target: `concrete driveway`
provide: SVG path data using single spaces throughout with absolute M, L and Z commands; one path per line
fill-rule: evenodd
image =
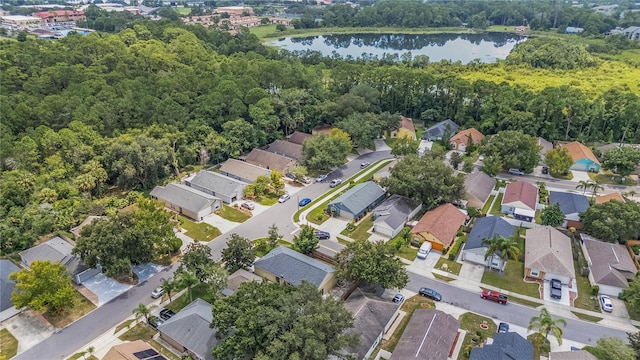
M 340 234 L 345 229 L 348 224 L 348 220 L 338 219 L 340 218 L 331 217 L 325 221 L 322 225 L 318 225 L 312 224 L 311 226 L 320 230 L 329 232 L 331 235 L 331 239 L 337 240 L 336 236 Z
M 571 170 L 573 177 L 571 180 L 573 182 L 578 183 L 581 181 L 591 181 L 591 179 L 589 176 L 588 172 L 584 171 L 581 171 Z
M 411 264 L 407 268 L 415 273 L 426 275 L 431 273 L 442 254 L 440 252 L 431 250 L 426 259 L 415 258 Z
M 111 278 L 101 273 L 94 276 L 83 283 L 83 286 L 89 290 L 98 297 L 98 306 L 101 306 L 133 287 L 132 285 L 120 283 Z M 144 282 L 164 268 L 164 266 L 150 263 L 133 266 L 133 272 L 139 277 L 139 284 Z
M 54 333 L 55 328 L 47 322 L 42 320 L 30 311 L 25 311 L 3 322 L 2 328 L 6 328 L 18 341 L 18 354 L 32 347 L 47 338 Z
M 484 272 L 486 266 L 476 264 L 469 262 L 463 262 L 459 275 L 460 278 L 465 279 L 476 282 L 481 282 Z
M 563 305 L 570 306 L 570 297 L 569 290 L 568 286 L 562 285 L 562 295 L 561 299 L 557 299 L 551 298 L 550 293 L 551 286 L 549 281 L 545 281 L 543 285 L 543 300 L 552 302 L 557 303 Z

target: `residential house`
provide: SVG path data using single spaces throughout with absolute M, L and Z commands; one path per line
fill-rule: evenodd
M 513 332 L 508 332 L 504 333 L 498 333 L 494 334 L 492 343 L 479 347 L 474 347 L 471 351 L 469 359 L 472 360 L 503 360 L 526 359 L 533 359 L 533 345 L 526 339 L 517 333 Z
M 219 343 L 219 339 L 216 336 L 216 329 L 209 328 L 213 319 L 212 312 L 212 305 L 199 298 L 189 304 L 172 317 L 158 327 L 160 338 L 182 353 L 187 353 L 192 359 L 211 360 L 215 359 L 211 353 L 211 349 Z
M 436 124 L 430 127 L 422 133 L 422 139 L 432 141 L 440 140 L 446 136 L 451 136 L 455 135 L 458 131 L 459 127 L 456 123 L 449 119 L 447 119 Z
M 333 265 L 336 265 L 337 263 L 335 259 L 337 254 L 341 251 L 347 247 L 339 242 L 331 241 L 324 241 L 319 243 L 317 248 L 313 251 L 312 256 L 314 258 Z
M 15 287 L 15 282 L 9 279 L 9 274 L 20 271 L 21 269 L 8 259 L 0 259 L 0 322 L 18 313 L 18 309 L 15 309 L 11 300 L 11 295 Z
M 618 201 L 623 203 L 627 201 L 626 200 L 622 195 L 620 192 L 613 192 L 613 193 L 601 195 L 596 197 L 596 200 L 595 198 L 597 204 L 600 204 L 611 201 Z
M 423 157 L 427 152 L 431 151 L 433 144 L 433 142 L 431 141 L 425 140 L 421 140 L 418 147 L 418 156 Z
M 598 358 L 593 355 L 585 350 L 570 350 L 572 351 L 567 351 L 553 352 L 549 353 L 548 360 L 598 360 Z
M 333 129 L 331 126 L 327 125 L 321 125 L 314 127 L 312 130 L 312 136 L 319 135 L 317 134 L 322 134 L 331 135 Z
M 415 202 L 408 198 L 395 194 L 386 199 L 372 211 L 373 221 L 373 231 L 392 238 L 399 234 L 402 230 L 407 222 L 415 216 L 417 212 L 421 209 L 421 205 L 416 205 Z
M 459 228 L 463 225 L 466 220 L 466 215 L 452 204 L 447 203 L 425 213 L 421 219 L 416 224 L 411 231 L 412 237 L 412 242 L 419 244 L 425 241 L 432 242 L 432 249 L 438 251 L 443 251 L 446 247 L 447 249 L 453 244 Z
M 141 340 L 135 340 L 112 346 L 101 360 L 167 360 L 167 358 L 160 354 L 157 350 L 147 343 Z
M 538 187 L 527 182 L 517 181 L 508 184 L 506 186 L 501 204 L 501 212 L 508 215 L 512 215 L 515 219 L 528 222 L 533 222 L 535 219 L 535 213 L 539 199 Z
M 262 282 L 262 278 L 255 274 L 244 269 L 240 269 L 235 272 L 227 277 L 226 289 L 223 289 L 222 294 L 226 296 L 231 296 L 237 291 L 241 284 L 254 281 L 259 283 Z
M 105 216 L 89 216 L 82 221 L 82 223 L 77 226 L 70 229 L 70 232 L 74 235 L 75 239 L 79 238 L 80 236 L 80 231 L 86 226 L 87 226 L 96 220 L 106 218 Z
M 459 322 L 455 317 L 442 311 L 433 309 L 419 309 L 415 310 L 389 360 L 403 360 L 410 359 L 433 360 L 446 360 L 448 359 L 458 334 Z
M 583 225 L 580 219 L 580 214 L 588 209 L 589 205 L 587 197 L 581 194 L 561 192 L 549 191 L 549 201 L 550 205 L 558 204 L 565 217 L 562 226 L 568 228 L 582 229 Z
M 488 266 L 494 269 L 504 270 L 504 265 L 499 254 L 485 258 L 488 246 L 482 242 L 497 235 L 502 237 L 509 238 L 513 236 L 515 232 L 514 227 L 501 217 L 497 216 L 489 216 L 477 218 L 474 225 L 469 234 L 463 250 L 462 257 L 463 260 L 482 265 Z
M 461 131 L 451 137 L 450 142 L 453 150 L 463 151 L 462 152 L 466 151 L 467 146 L 471 144 L 475 145 L 480 143 L 485 136 L 475 128 L 470 128 Z
M 343 304 L 348 311 L 352 314 L 354 319 L 353 328 L 346 332 L 358 335 L 360 340 L 358 344 L 354 346 L 350 346 L 343 350 L 345 353 L 354 355 L 358 359 L 369 359 L 376 347 L 382 339 L 384 335 L 389 329 L 398 315 L 400 305 L 372 295 L 365 295 L 358 287 Z
M 66 268 L 68 273 L 77 284 L 81 284 L 83 280 L 96 274 L 101 272 L 101 268 L 90 269 L 84 264 L 79 256 L 72 254 L 74 245 L 59 236 L 55 237 L 40 244 L 19 253 L 21 259 L 21 263 L 24 267 L 29 268 L 33 262 L 37 260 L 63 264 Z M 91 273 L 87 274 L 86 269 Z
M 363 216 L 366 212 L 371 210 L 377 205 L 384 200 L 386 191 L 373 181 L 368 181 L 356 185 L 328 204 L 328 210 L 332 215 L 350 220 L 356 220 Z
M 334 267 L 293 250 L 283 246 L 278 246 L 263 257 L 258 260 L 254 263 L 255 274 L 256 274 L 268 280 L 284 284 L 299 285 L 304 281 L 311 283 L 324 293 L 328 293 L 333 287 L 337 281 Z
M 589 277 L 592 286 L 598 285 L 600 293 L 617 297 L 624 290 L 629 287 L 629 282 L 634 279 L 638 271 L 633 260 L 626 247 L 623 245 L 615 243 L 604 242 L 585 234 L 580 234 L 581 240 L 581 246 L 590 270 Z
M 485 203 L 489 198 L 496 185 L 496 179 L 481 171 L 475 170 L 475 171 L 466 175 L 464 184 L 465 190 L 465 199 L 467 202 L 467 206 L 482 209 Z
M 640 26 L 632 26 L 622 30 L 622 32 L 625 36 L 626 37 L 632 40 L 640 40 Z
M 570 169 L 573 170 L 599 172 L 601 165 L 598 159 L 590 149 L 584 145 L 576 141 L 577 142 L 572 142 L 562 145 L 563 148 L 566 148 L 570 156 L 574 162 Z
M 256 181 L 259 176 L 269 176 L 271 171 L 262 167 L 256 166 L 252 164 L 242 161 L 235 159 L 227 159 L 222 165 L 219 170 L 221 174 L 250 184 Z
M 222 201 L 218 198 L 183 184 L 171 183 L 165 186 L 157 186 L 150 192 L 150 197 L 164 203 L 166 207 L 178 213 L 197 221 L 203 220 L 205 216 L 209 215 L 222 207 Z
M 270 144 L 266 151 L 280 155 L 296 160 L 302 159 L 302 145 L 298 144 L 288 141 L 279 140 L 275 140 L 274 142 Z
M 288 141 L 296 144 L 303 145 L 304 141 L 309 138 L 313 136 L 312 135 L 307 133 L 296 131 L 294 133 L 289 136 Z
M 246 156 L 245 161 L 251 164 L 265 168 L 269 170 L 276 170 L 282 174 L 288 173 L 295 167 L 297 163 L 294 159 L 259 149 L 254 149 Z
M 41 18 L 44 23 L 49 23 L 54 24 L 60 22 L 73 22 L 85 20 L 85 15 L 83 11 L 63 10 L 48 10 L 50 11 L 36 12 L 31 15 L 35 17 Z
M 403 117 L 405 116 L 400 116 L 399 122 L 396 128 L 389 132 L 390 138 L 409 138 L 412 140 L 416 140 L 416 136 L 414 124 L 411 118 Z
M 196 174 L 185 179 L 185 185 L 202 192 L 218 198 L 228 204 L 235 202 L 243 198 L 245 188 L 247 183 L 235 179 L 221 174 L 205 170 L 201 170 Z
M 527 229 L 525 237 L 525 277 L 535 279 L 546 280 L 557 279 L 561 280 L 563 284 L 571 284 L 575 276 L 575 270 L 573 260 L 571 241 L 569 237 L 563 234 L 558 230 L 549 226 Z
M 545 158 L 546 153 L 554 148 L 554 144 L 541 137 L 537 137 L 537 144 L 540 148 L 540 155 L 542 160 L 546 159 Z

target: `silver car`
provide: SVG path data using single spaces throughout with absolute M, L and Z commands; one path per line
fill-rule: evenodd
M 289 194 L 285 194 L 281 196 L 278 201 L 279 203 L 283 203 L 289 200 L 290 199 L 290 195 Z

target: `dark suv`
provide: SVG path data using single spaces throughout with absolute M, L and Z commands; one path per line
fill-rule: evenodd
M 562 298 L 562 283 L 560 280 L 556 279 L 552 279 L 550 282 L 550 294 L 551 298 L 560 299 Z
M 175 314 L 175 312 L 170 309 L 162 309 L 159 314 L 161 319 L 166 320 L 167 320 L 174 316 Z
M 164 321 L 155 316 L 150 316 L 147 321 L 148 325 L 155 330 L 157 330 L 159 326 L 161 326 L 164 322 Z

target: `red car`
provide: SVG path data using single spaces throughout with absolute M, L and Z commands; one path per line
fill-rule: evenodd
M 484 290 L 481 294 L 481 298 L 500 303 L 501 304 L 507 304 L 508 300 L 507 296 L 503 295 L 496 291 L 492 291 Z

